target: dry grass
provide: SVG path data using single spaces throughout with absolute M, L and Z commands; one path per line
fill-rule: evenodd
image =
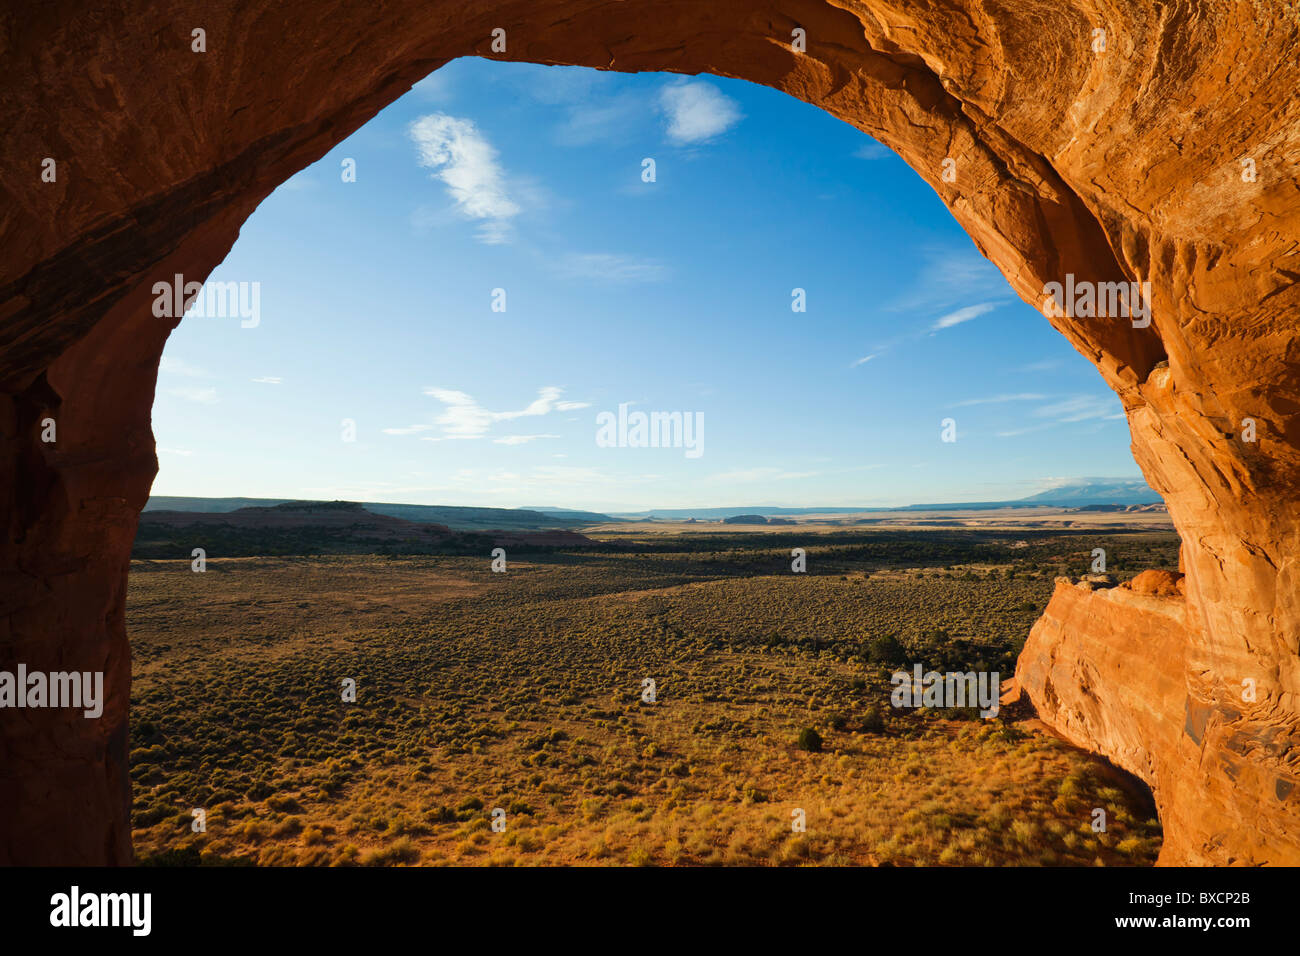
M 130 581 L 129 624 L 136 656 L 132 752 L 137 852 L 145 858 L 311 865 L 738 864 L 1044 865 L 1150 864 L 1160 846 L 1149 803 L 1106 764 L 1003 720 L 958 720 L 888 708 L 888 670 L 863 659 L 870 639 L 888 630 L 922 661 L 976 651 L 1003 668 L 1050 590 L 1050 577 L 939 577 L 931 570 L 870 575 L 740 576 L 663 555 L 558 556 L 492 575 L 485 560 L 462 558 L 309 558 L 213 562 L 205 575 L 189 573 L 187 562 L 137 562 Z M 803 727 L 816 727 L 826 743 L 819 754 L 794 745 Z M 359 702 L 343 704 L 338 687 L 345 676 L 358 680 Z M 207 809 L 207 833 L 191 833 L 192 807 Z M 1091 831 L 1093 808 L 1106 809 L 1108 833 Z M 656 680 L 657 702 L 639 699 L 645 677 Z M 794 810 L 804 811 L 806 833 L 791 831 Z M 505 810 L 505 832 L 492 829 L 493 809 Z

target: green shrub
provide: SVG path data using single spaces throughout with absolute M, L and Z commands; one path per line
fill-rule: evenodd
M 802 750 L 810 752 L 820 752 L 823 744 L 823 740 L 820 734 L 814 728 L 808 727 L 801 730 L 797 739 L 797 746 Z
M 872 704 L 865 712 L 862 719 L 862 730 L 866 732 L 879 732 L 884 730 L 886 725 L 884 714 L 880 706 Z
M 891 635 L 881 635 L 872 639 L 869 645 L 868 656 L 872 662 L 882 664 L 896 664 L 905 660 L 906 652 L 900 643 Z

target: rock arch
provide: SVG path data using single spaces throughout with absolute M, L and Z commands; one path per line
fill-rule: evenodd
M 377 4 L 145 0 L 109 11 L 80 0 L 2 12 L 0 235 L 0 484 L 5 532 L 0 544 L 0 667 L 105 670 L 109 701 L 100 721 L 61 717 L 59 711 L 7 711 L 0 722 L 0 863 L 129 863 L 127 748 L 129 665 L 123 606 L 130 544 L 157 465 L 149 420 L 158 361 L 172 322 L 152 317 L 150 286 L 177 273 L 200 281 L 225 256 L 245 218 L 276 185 L 323 154 L 430 71 L 458 55 L 489 55 L 493 28 L 506 29 L 507 59 L 632 71 L 708 72 L 767 84 L 820 107 L 887 143 L 927 180 L 1022 298 L 1038 306 L 1047 281 L 1149 281 L 1153 322 L 1144 329 L 1114 318 L 1051 320 L 1123 399 L 1138 464 L 1167 502 L 1184 542 L 1185 585 L 1174 596 L 1060 587 L 1021 657 L 1017 678 L 1050 726 L 1140 775 L 1153 786 L 1166 828 L 1164 863 L 1300 863 L 1296 692 L 1299 688 L 1300 371 L 1293 314 L 1300 303 L 1300 210 L 1294 177 L 1300 139 L 1296 14 L 1231 0 L 1148 5 L 1126 0 L 1028 0 L 1006 5 L 954 0 L 757 0 L 482 0 L 473 4 L 403 0 Z M 41 443 L 39 422 L 57 419 L 58 443 Z M 1258 441 L 1241 440 L 1245 418 L 1258 422 Z M 206 53 L 191 50 L 192 30 L 206 31 Z M 55 160 L 56 181 L 42 182 L 42 159 Z M 806 53 L 791 50 L 794 29 L 806 31 Z M 956 160 L 955 182 L 940 176 L 946 158 Z M 1242 701 L 1244 680 L 1256 682 L 1256 700 Z

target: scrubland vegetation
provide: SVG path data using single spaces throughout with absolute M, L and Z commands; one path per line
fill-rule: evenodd
M 1176 567 L 1177 539 L 1169 534 L 1095 535 L 935 532 L 826 534 L 811 543 L 784 529 L 775 533 L 623 538 L 595 550 L 512 559 L 501 575 L 484 556 L 313 556 L 214 560 L 194 574 L 187 559 L 134 562 L 127 607 L 134 659 L 131 755 L 136 850 L 143 862 L 335 865 L 460 864 L 800 865 L 1147 865 L 1155 860 L 1161 835 L 1147 794 L 1105 763 L 1035 731 L 1022 711 L 984 720 L 969 711 L 902 711 L 889 706 L 889 673 L 917 662 L 934 669 L 997 669 L 1007 678 L 1030 627 L 1049 599 L 1056 574 L 1082 574 L 1099 545 L 1121 578 L 1148 567 Z M 808 574 L 791 574 L 789 548 L 808 548 Z M 206 811 L 206 832 L 192 832 L 193 808 Z M 342 701 L 342 682 L 356 680 L 356 703 Z M 1093 832 L 1094 809 L 1106 811 L 1106 832 Z M 654 681 L 654 703 L 641 699 L 647 678 Z

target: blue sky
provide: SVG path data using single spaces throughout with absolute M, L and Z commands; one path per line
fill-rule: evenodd
M 890 152 L 831 116 L 770 89 L 709 77 L 633 74 L 462 59 L 437 72 L 263 202 L 210 282 L 258 282 L 257 325 L 236 316 L 188 315 L 166 345 L 154 413 L 160 468 L 154 494 L 369 500 L 506 507 L 555 506 L 608 510 L 745 505 L 838 506 L 1016 498 L 1083 475 L 1138 477 L 1119 400 L 1037 311 L 1017 299 L 924 182 Z M 702 454 L 689 458 L 682 448 L 598 447 L 596 417 L 625 403 L 632 409 L 702 416 Z M 943 419 L 956 420 L 956 442 L 941 441 Z M 804 289 L 806 312 L 792 311 L 794 289 Z M 494 290 L 504 290 L 505 311 L 493 311 Z M 345 160 L 355 161 L 355 182 L 344 182 Z M 644 182 L 645 159 L 654 159 L 654 182 Z

